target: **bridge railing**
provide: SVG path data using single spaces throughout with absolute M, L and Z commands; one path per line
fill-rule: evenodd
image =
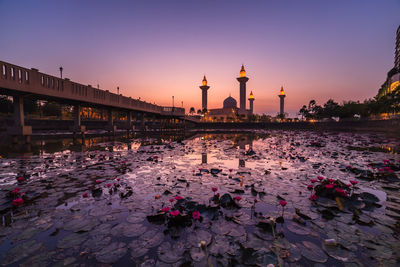
M 184 108 L 174 107 L 163 107 L 162 110 L 161 114 L 164 115 L 182 116 L 186 115 L 185 114 L 185 110 Z
M 148 112 L 162 114 L 166 113 L 164 107 L 129 97 L 112 93 L 107 90 L 103 90 L 71 81 L 67 78 L 63 79 L 50 75 L 41 72 L 37 69 L 29 69 L 5 62 L 0 61 L 0 88 L 13 90 L 58 98 L 70 99 L 71 100 L 121 108 Z M 182 113 L 182 108 L 175 108 L 173 115 Z

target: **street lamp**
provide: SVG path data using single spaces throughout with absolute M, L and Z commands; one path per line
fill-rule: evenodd
M 61 65 L 59 69 L 60 71 L 60 76 L 62 80 L 62 75 L 63 67 Z

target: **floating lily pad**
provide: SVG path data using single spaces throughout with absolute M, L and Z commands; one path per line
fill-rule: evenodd
M 114 242 L 109 245 L 103 248 L 103 249 L 96 253 L 96 260 L 102 263 L 114 263 L 116 262 L 126 254 L 127 250 L 126 244 L 122 242 Z
M 328 256 L 325 253 L 320 247 L 315 244 L 308 241 L 303 241 L 302 244 L 296 244 L 299 248 L 301 251 L 302 256 L 312 261 L 320 263 L 324 263 L 328 260 Z

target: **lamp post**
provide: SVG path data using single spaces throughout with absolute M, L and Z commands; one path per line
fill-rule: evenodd
M 60 71 L 60 76 L 62 80 L 62 75 L 63 67 L 61 65 L 59 69 Z
M 117 93 L 119 96 L 119 87 L 117 87 Z

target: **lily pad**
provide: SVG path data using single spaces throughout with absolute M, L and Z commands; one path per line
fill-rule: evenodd
M 126 244 L 122 242 L 114 242 L 109 245 L 103 248 L 103 249 L 96 253 L 96 260 L 102 263 L 114 263 L 116 262 L 126 254 L 127 250 Z

